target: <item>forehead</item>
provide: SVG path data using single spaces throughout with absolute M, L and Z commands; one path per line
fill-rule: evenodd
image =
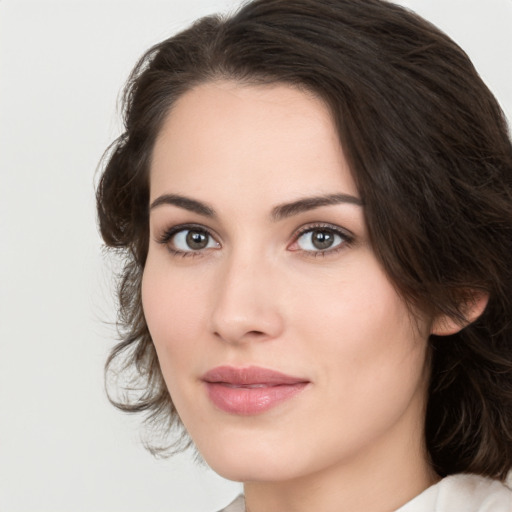
M 151 199 L 162 193 L 176 193 L 191 194 L 209 200 L 213 193 L 223 194 L 234 189 L 248 201 L 254 196 L 278 202 L 307 194 L 347 193 L 357 196 L 357 191 L 349 169 L 329 110 L 321 100 L 311 94 L 283 84 L 265 85 L 242 85 L 228 81 L 202 84 L 184 94 L 175 104 L 167 116 L 155 144 L 151 168 Z

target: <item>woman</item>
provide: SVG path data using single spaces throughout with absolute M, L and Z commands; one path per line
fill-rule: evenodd
M 108 154 L 98 192 L 99 225 L 106 245 L 123 250 L 126 258 L 119 290 L 123 342 L 113 350 L 106 369 L 121 379 L 118 388 L 131 391 L 112 401 L 123 410 L 146 412 L 148 423 L 166 434 L 182 429 L 181 443 L 152 445 L 153 452 L 175 450 L 192 442 L 206 462 L 223 477 L 244 482 L 244 496 L 226 510 L 266 511 L 511 511 L 512 493 L 502 482 L 512 466 L 512 346 L 511 341 L 512 149 L 502 111 L 460 48 L 433 26 L 400 7 L 380 0 L 255 0 L 228 19 L 209 17 L 149 50 L 133 71 L 125 95 L 125 131 Z

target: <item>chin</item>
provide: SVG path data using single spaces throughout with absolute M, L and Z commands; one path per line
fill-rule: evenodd
M 290 471 L 290 466 L 274 462 L 272 457 L 261 457 L 261 460 L 256 460 L 239 453 L 236 457 L 237 460 L 217 460 L 211 461 L 206 460 L 210 467 L 219 475 L 229 480 L 239 482 L 273 482 L 290 480 L 297 476 Z
M 349 453 L 337 453 L 331 450 L 325 453 L 321 448 L 317 451 L 312 448 L 296 446 L 291 451 L 278 446 L 268 450 L 259 449 L 258 446 L 246 447 L 233 447 L 223 452 L 207 453 L 203 455 L 208 465 L 219 475 L 229 480 L 246 483 L 252 482 L 267 483 L 283 483 L 303 480 L 309 476 L 320 473 L 329 468 L 340 467 L 349 462 L 353 456 Z
M 241 482 L 263 482 L 291 480 L 301 476 L 301 468 L 306 468 L 313 462 L 304 459 L 305 454 L 295 446 L 291 452 L 284 442 L 276 443 L 261 438 L 247 439 L 236 439 L 236 436 L 230 436 L 230 441 L 225 443 L 219 440 L 215 443 L 208 442 L 206 446 L 198 446 L 199 451 L 206 462 L 217 474 L 229 480 Z

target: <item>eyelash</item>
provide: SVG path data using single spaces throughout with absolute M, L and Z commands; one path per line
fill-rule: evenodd
M 287 247 L 298 243 L 301 237 L 307 233 L 318 231 L 324 231 L 339 236 L 342 240 L 336 247 L 323 250 L 310 251 L 298 249 L 294 249 L 293 252 L 301 252 L 307 257 L 323 257 L 337 254 L 346 247 L 350 247 L 354 242 L 355 238 L 353 234 L 346 230 L 334 225 L 323 223 L 317 223 L 315 224 L 309 224 L 300 228 L 294 233 L 292 241 Z M 201 225 L 195 224 L 181 224 L 166 230 L 155 240 L 160 244 L 166 246 L 171 255 L 178 257 L 200 257 L 205 255 L 206 250 L 196 250 L 184 251 L 173 248 L 170 244 L 173 237 L 181 232 L 189 230 L 202 232 L 215 241 L 216 237 L 212 234 L 210 230 Z
M 173 237 L 179 233 L 186 230 L 201 232 L 205 233 L 209 237 L 215 240 L 215 236 L 208 229 L 201 225 L 195 224 L 181 224 L 183 225 L 178 225 L 164 231 L 161 236 L 156 239 L 159 244 L 165 245 L 172 256 L 181 257 L 199 257 L 204 255 L 205 250 L 197 250 L 183 251 L 173 248 L 170 243 Z
M 347 230 L 331 224 L 323 223 L 317 223 L 313 224 L 309 224 L 300 228 L 293 236 L 293 240 L 291 245 L 297 244 L 299 240 L 304 234 L 316 231 L 324 231 L 338 236 L 341 238 L 341 242 L 333 248 L 328 248 L 324 250 L 309 251 L 298 249 L 297 252 L 302 252 L 304 256 L 314 258 L 332 256 L 337 254 L 344 249 L 353 245 L 355 238 L 353 234 Z

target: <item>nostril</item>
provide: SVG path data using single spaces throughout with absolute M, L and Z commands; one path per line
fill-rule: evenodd
M 248 336 L 259 337 L 264 336 L 264 333 L 262 331 L 258 331 L 254 330 L 253 331 L 249 331 L 247 334 Z
M 282 321 L 280 316 L 274 311 L 269 309 L 261 311 L 259 308 L 252 311 L 240 313 L 236 311 L 217 311 L 212 315 L 210 332 L 218 339 L 232 343 L 240 343 L 253 341 L 257 342 L 269 339 L 274 339 L 280 335 L 282 327 Z
M 259 339 L 264 338 L 269 335 L 266 335 L 264 331 L 255 330 L 247 331 L 240 336 L 239 334 L 233 335 L 235 334 L 231 333 L 232 338 L 230 338 L 230 333 L 225 333 L 225 335 L 218 331 L 214 332 L 214 336 L 223 340 L 240 341 L 246 340 L 247 341 L 251 339 Z

